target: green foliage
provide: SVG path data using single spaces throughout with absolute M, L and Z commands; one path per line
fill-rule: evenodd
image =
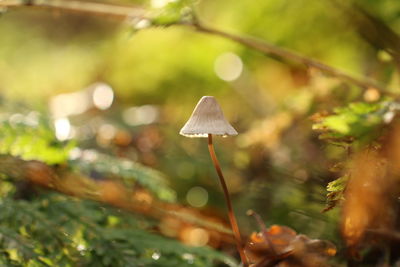
M 382 102 L 370 103 L 363 102 L 351 103 L 344 107 L 334 108 L 334 114 L 323 116 L 317 116 L 313 128 L 321 133 L 319 137 L 324 140 L 332 144 L 347 147 L 352 147 L 357 149 L 376 141 L 378 137 L 382 134 L 383 127 L 391 121 L 399 109 L 399 104 L 391 101 L 380 101 Z M 337 206 L 343 199 L 344 192 L 349 176 L 345 175 L 331 182 L 327 186 L 327 204 L 324 210 L 325 212 Z M 343 165 L 343 163 L 338 165 Z
M 344 191 L 346 187 L 349 177 L 348 175 L 343 175 L 345 176 L 340 177 L 333 181 L 327 184 L 327 191 L 329 192 L 327 195 L 327 203 L 325 208 L 324 211 L 327 211 L 333 208 L 338 204 L 344 199 Z
M 8 120 L 4 120 L 0 122 L 0 153 L 7 154 L 20 157 L 26 160 L 38 160 L 48 164 L 53 164 L 68 163 L 73 168 L 75 168 L 89 176 L 91 173 L 95 172 L 102 176 L 107 178 L 122 179 L 127 185 L 131 186 L 136 183 L 149 190 L 162 200 L 172 202 L 176 200 L 175 191 L 171 189 L 168 185 L 166 177 L 160 172 L 127 159 L 123 159 L 104 154 L 99 153 L 95 151 L 90 151 L 95 157 L 88 159 L 84 157 L 74 160 L 68 160 L 71 149 L 76 148 L 76 142 L 72 141 L 68 142 L 61 142 L 56 139 L 54 132 L 49 120 L 36 113 L 32 113 L 26 116 L 20 114 L 14 115 Z
M 327 187 L 327 191 L 332 192 L 342 192 L 345 188 L 345 184 L 346 184 L 348 179 L 348 175 L 345 175 L 329 183 Z
M 150 231 L 156 226 L 151 220 L 101 206 L 101 204 L 90 201 L 73 199 L 69 197 L 41 192 L 40 195 L 22 193 L 12 194 L 22 190 L 11 183 L 3 181 L 1 189 L 0 214 L 0 265 L 5 266 L 122 266 L 212 266 L 217 262 L 223 262 L 230 266 L 237 266 L 236 262 L 231 258 L 210 248 L 188 247 L 175 240 L 165 238 Z M 14 155 L 27 160 L 39 160 L 49 164 L 65 163 L 75 170 L 95 178 L 120 179 L 128 186 L 132 187 L 136 183 L 152 192 L 162 201 L 176 201 L 175 191 L 168 187 L 166 177 L 160 172 L 132 161 L 111 156 L 91 150 L 91 157 L 85 157 L 85 150 L 81 150 L 82 156 L 72 160 L 68 158 L 71 148 L 75 147 L 74 142 L 64 143 L 57 141 L 53 130 L 49 121 L 35 113 L 27 116 L 18 115 L 2 121 L 0 125 L 0 143 L 1 153 Z M 21 195 L 25 199 L 18 199 Z
M 68 159 L 69 151 L 75 146 L 73 142 L 64 143 L 57 140 L 49 121 L 35 112 L 32 112 L 25 116 L 21 114 L 14 114 L 0 122 L 0 153 L 9 154 L 20 157 L 26 160 L 37 160 L 42 161 L 48 164 L 55 164 L 64 163 Z
M 357 146 L 362 145 L 375 139 L 379 134 L 384 124 L 390 122 L 394 115 L 399 109 L 399 104 L 394 102 L 384 101 L 383 102 L 371 103 L 362 102 L 352 103 L 345 107 L 339 107 L 334 110 L 334 114 L 320 117 L 313 125 L 313 129 L 321 132 L 320 139 L 323 139 L 334 144 L 345 145 L 354 143 Z
M 72 166 L 76 167 L 81 171 L 89 175 L 93 172 L 95 172 L 102 177 L 112 178 L 113 177 L 122 179 L 127 185 L 131 186 L 137 183 L 155 194 L 159 199 L 172 202 L 176 200 L 176 193 L 168 185 L 166 177 L 160 172 L 127 159 L 122 159 L 99 153 L 93 152 L 95 156 L 90 159 L 86 159 L 83 157 L 77 159 L 70 162 Z
M 209 248 L 188 247 L 176 241 L 151 233 L 148 228 L 153 226 L 152 222 L 148 220 L 108 208 L 102 207 L 95 202 L 77 200 L 56 194 L 43 194 L 30 200 L 16 200 L 6 197 L 0 203 L 0 262 L 6 266 L 116 266 L 212 266 L 216 262 L 223 262 L 230 266 L 238 266 L 233 259 Z
M 334 109 L 334 114 L 325 116 L 317 116 L 312 129 L 321 131 L 320 138 L 332 144 L 358 149 L 378 141 L 378 139 L 384 132 L 384 126 L 390 123 L 396 114 L 400 109 L 399 103 L 392 101 L 380 101 L 382 102 L 371 103 L 363 102 L 351 103 L 347 106 Z M 327 204 L 324 211 L 330 210 L 343 200 L 344 192 L 349 177 L 347 174 L 331 182 L 327 186 Z M 336 165 L 343 165 L 343 161 L 342 163 Z

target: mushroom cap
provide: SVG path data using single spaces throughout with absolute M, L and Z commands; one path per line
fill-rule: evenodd
M 237 132 L 224 117 L 222 110 L 216 99 L 212 96 L 203 96 L 197 104 L 190 118 L 189 119 L 180 131 L 180 134 L 187 137 L 206 137 L 210 134 L 224 136 L 237 135 Z

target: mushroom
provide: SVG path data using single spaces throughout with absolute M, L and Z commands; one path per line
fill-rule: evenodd
M 244 266 L 248 266 L 248 261 L 245 255 L 242 241 L 238 225 L 234 213 L 227 186 L 219 163 L 214 150 L 212 139 L 212 135 L 217 135 L 225 137 L 230 136 L 237 135 L 237 132 L 224 117 L 221 107 L 213 96 L 203 96 L 196 106 L 191 116 L 184 126 L 180 131 L 180 134 L 187 137 L 208 137 L 208 146 L 209 152 L 220 181 L 224 194 L 228 210 L 228 215 L 236 243 L 237 248 Z
M 225 137 L 227 136 L 238 135 L 237 131 L 233 128 L 225 118 L 222 111 L 221 107 L 213 96 L 203 96 L 198 103 L 195 108 L 191 116 L 180 132 L 181 135 L 188 137 L 207 137 L 210 135 L 217 135 Z

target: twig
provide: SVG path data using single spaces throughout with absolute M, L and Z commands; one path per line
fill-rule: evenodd
M 61 10 L 80 13 L 84 13 L 92 15 L 105 16 L 110 16 L 115 17 L 120 19 L 133 18 L 145 18 L 145 11 L 143 8 L 132 6 L 126 6 L 102 3 L 82 1 L 68 0 L 69 1 L 63 0 L 0 0 L 0 7 L 14 8 L 21 7 L 26 7 Z
M 242 44 L 248 47 L 268 55 L 273 55 L 284 61 L 289 61 L 303 64 L 308 67 L 313 67 L 333 76 L 340 78 L 360 87 L 366 89 L 372 87 L 384 91 L 385 89 L 374 80 L 366 77 L 360 78 L 351 75 L 343 71 L 314 59 L 305 56 L 287 49 L 281 48 L 253 37 L 247 37 L 236 35 L 205 26 L 201 24 L 193 24 L 196 30 L 206 33 L 219 36 Z
M 376 81 L 367 77 L 356 77 L 339 69 L 287 49 L 282 48 L 261 40 L 251 37 L 240 36 L 205 26 L 196 21 L 192 23 L 176 23 L 176 25 L 184 25 L 189 26 L 200 32 L 214 35 L 231 40 L 238 43 L 267 55 L 273 56 L 282 61 L 287 62 L 298 63 L 321 70 L 323 72 L 351 83 L 364 89 L 372 87 L 385 92 L 385 88 Z M 0 0 L 0 7 L 8 8 L 27 7 L 31 7 L 60 10 L 72 12 L 76 12 L 102 16 L 111 16 L 120 19 L 127 19 L 131 18 L 142 19 L 146 18 L 146 13 L 144 9 L 132 6 L 124 6 L 109 4 L 70 0 Z
M 275 249 L 274 245 L 270 239 L 268 235 L 268 231 L 264 223 L 261 218 L 261 216 L 252 210 L 250 210 L 247 212 L 249 216 L 253 216 L 259 225 L 261 229 L 261 232 L 264 238 L 267 242 L 270 249 L 274 257 L 278 256 L 278 255 Z

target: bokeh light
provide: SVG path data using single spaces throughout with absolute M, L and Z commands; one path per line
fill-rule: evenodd
M 364 93 L 363 97 L 365 101 L 369 102 L 373 102 L 379 100 L 379 99 L 381 95 L 377 88 L 368 88 Z
M 77 115 L 82 113 L 88 110 L 92 105 L 90 95 L 86 90 L 76 92 L 57 95 L 50 99 L 49 104 L 50 111 L 55 118 L 61 118 L 73 115 Z
M 186 227 L 182 232 L 182 238 L 185 243 L 192 246 L 206 246 L 209 241 L 210 237 L 209 233 L 205 229 L 197 227 Z
M 186 199 L 189 204 L 190 205 L 194 207 L 202 207 L 206 205 L 208 201 L 208 192 L 202 187 L 197 186 L 193 187 L 187 192 Z
M 108 85 L 104 83 L 99 83 L 95 85 L 94 84 L 93 97 L 93 102 L 95 106 L 99 109 L 104 110 L 108 109 L 112 105 L 114 98 L 114 94 L 112 88 Z
M 70 121 L 66 118 L 58 118 L 60 119 L 56 119 L 54 123 L 55 129 L 56 138 L 61 141 L 64 141 L 70 138 L 71 132 L 71 126 Z
M 150 25 L 151 27 L 151 21 L 147 19 L 138 19 L 140 20 L 135 20 L 132 22 L 132 26 L 136 29 L 138 30 L 148 28 Z
M 160 259 L 161 255 L 159 252 L 154 252 L 151 257 L 152 257 L 153 260 L 157 260 Z
M 161 8 L 165 6 L 169 3 L 175 1 L 173 0 L 151 0 L 151 6 L 154 8 Z
M 116 135 L 117 131 L 113 125 L 109 124 L 102 124 L 99 128 L 97 134 L 96 140 L 98 144 L 105 146 L 109 145 L 109 144 Z
M 124 120 L 127 124 L 132 126 L 149 124 L 153 123 L 157 121 L 159 116 L 159 111 L 157 107 L 153 105 L 142 105 L 144 106 L 132 107 L 131 107 L 125 110 L 122 115 Z
M 233 81 L 240 77 L 241 74 L 243 70 L 243 64 L 241 58 L 237 55 L 233 53 L 229 52 L 222 54 L 215 60 L 214 67 L 215 72 L 219 78 L 225 81 Z

